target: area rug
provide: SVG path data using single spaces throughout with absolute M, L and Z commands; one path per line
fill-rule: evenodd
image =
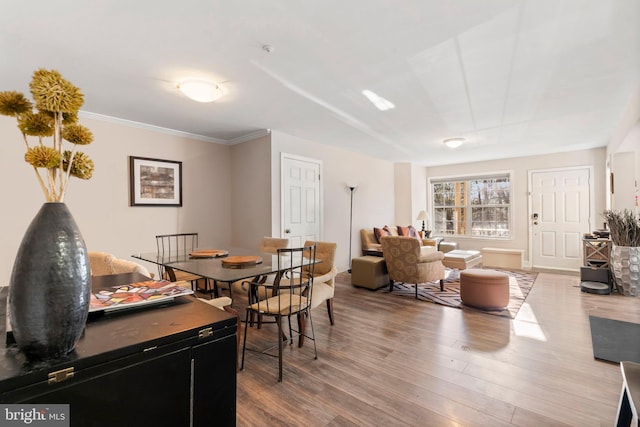
M 594 316 L 589 316 L 590 325 L 594 358 L 618 363 L 622 361 L 629 361 L 640 363 L 640 324 L 632 323 L 616 320 Z
M 492 270 L 500 271 L 509 275 L 510 295 L 509 305 L 505 309 L 499 310 L 484 310 L 464 305 L 461 301 L 460 297 L 459 282 L 459 270 L 447 268 L 443 291 L 440 291 L 439 282 L 418 284 L 418 300 L 427 301 L 451 307 L 475 311 L 504 317 L 515 318 L 519 310 L 532 288 L 538 273 L 537 272 L 515 271 L 511 271 L 494 268 Z M 393 292 L 389 292 L 388 286 L 381 288 L 377 292 L 390 294 L 396 296 L 415 298 L 415 289 L 413 284 L 405 284 L 395 282 Z M 339 281 L 350 283 L 350 274 L 345 272 L 339 274 L 346 276 Z

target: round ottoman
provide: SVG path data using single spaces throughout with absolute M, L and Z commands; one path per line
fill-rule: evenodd
M 504 273 L 493 270 L 481 269 L 468 269 L 460 271 L 460 297 L 463 303 L 466 305 L 484 309 L 502 309 L 509 305 L 509 275 Z

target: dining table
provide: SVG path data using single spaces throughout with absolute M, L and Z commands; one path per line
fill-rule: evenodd
M 283 266 L 281 271 L 279 265 L 290 267 L 289 262 L 278 262 L 279 258 L 289 256 L 265 252 L 261 252 L 257 249 L 253 249 L 238 247 L 230 247 L 223 250 L 200 249 L 178 253 L 160 254 L 156 252 L 148 252 L 133 254 L 134 258 L 161 266 L 167 273 L 170 279 L 175 279 L 174 269 L 196 275 L 213 281 L 214 285 L 218 283 L 226 283 L 230 285 L 234 282 L 245 280 L 258 281 L 271 274 L 276 274 L 276 281 L 285 271 Z M 225 265 L 224 261 L 233 257 L 245 257 L 250 258 L 255 257 L 259 258 L 259 262 L 246 264 L 239 266 Z M 216 253 L 221 255 L 203 256 L 189 254 L 200 254 L 205 252 Z M 316 258 L 315 263 L 319 263 L 322 261 Z M 293 267 L 300 267 L 294 263 Z
M 144 252 L 131 255 L 133 258 L 152 263 L 162 267 L 172 281 L 176 281 L 174 269 L 199 276 L 207 280 L 212 280 L 214 284 L 214 296 L 217 296 L 217 283 L 227 283 L 230 291 L 232 282 L 247 280 L 254 282 L 262 282 L 269 275 L 275 274 L 274 283 L 278 283 L 283 274 L 290 268 L 300 267 L 301 259 L 294 259 L 292 266 L 288 259 L 289 255 L 282 255 L 260 251 L 255 249 L 236 247 L 230 247 L 223 250 L 215 249 L 199 249 L 178 253 L 160 254 L 156 252 Z M 222 262 L 233 257 L 260 257 L 260 262 L 238 266 L 225 266 Z M 252 295 L 251 291 L 252 287 L 247 287 L 248 301 L 255 302 L 256 295 Z M 300 327 L 304 331 L 305 317 L 299 317 Z M 205 257 L 197 255 L 206 252 L 219 254 Z M 312 263 L 317 264 L 323 261 L 316 258 Z M 301 340 L 298 346 L 303 346 Z

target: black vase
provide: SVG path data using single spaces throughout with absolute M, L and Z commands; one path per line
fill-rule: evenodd
M 29 226 L 20 245 L 14 264 L 9 288 L 9 309 L 12 332 L 17 345 L 30 361 L 47 360 L 66 355 L 74 349 L 83 331 L 87 319 L 90 299 L 91 283 L 89 260 L 85 244 L 78 227 L 66 205 L 62 203 L 45 203 Z

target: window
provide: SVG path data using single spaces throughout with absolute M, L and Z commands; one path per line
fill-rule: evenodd
M 511 182 L 509 174 L 497 174 L 491 176 L 456 178 L 450 178 L 431 181 L 433 216 L 433 230 L 436 235 L 457 235 L 482 238 L 511 238 L 511 206 L 510 202 Z

